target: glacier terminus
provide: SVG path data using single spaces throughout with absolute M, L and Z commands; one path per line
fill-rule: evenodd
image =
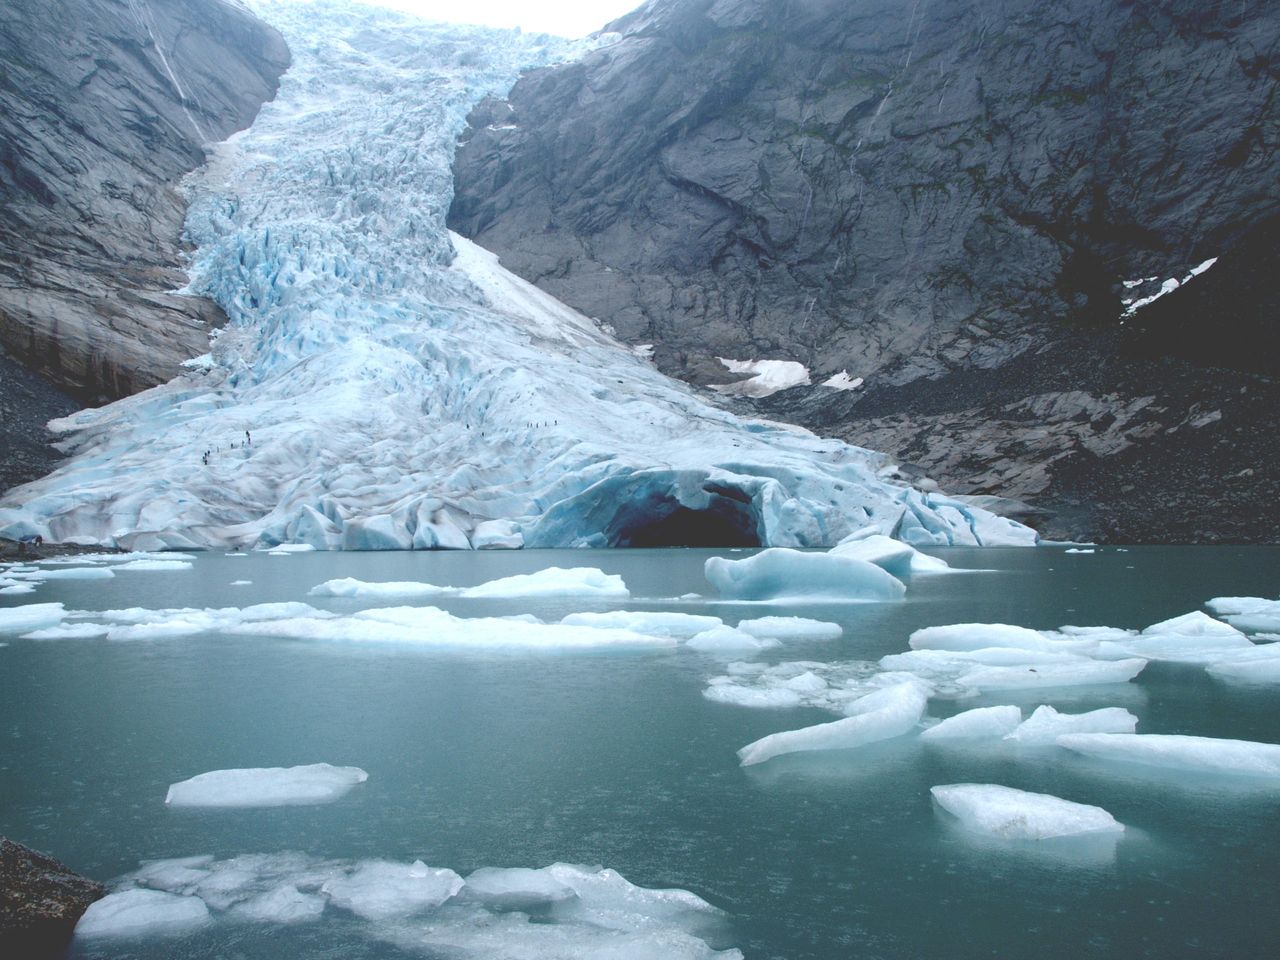
M 332 3 L 315 5 L 257 3 L 255 9 L 285 34 L 295 59 L 276 96 L 250 128 L 209 149 L 209 163 L 189 181 L 190 293 L 210 296 L 230 319 L 178 378 L 140 394 L 51 423 L 71 458 L 47 478 L 12 490 L 0 504 L 0 535 L 139 550 L 308 544 L 322 550 L 695 545 L 820 547 L 867 529 L 916 545 L 1033 544 L 1035 531 L 937 493 L 925 493 L 899 481 L 886 457 L 791 426 L 736 417 L 666 376 L 611 336 L 606 318 L 585 318 L 502 268 L 495 256 L 446 230 L 454 145 L 472 105 L 483 96 L 504 93 L 521 71 L 573 55 L 573 45 L 546 36 L 433 24 L 384 10 Z

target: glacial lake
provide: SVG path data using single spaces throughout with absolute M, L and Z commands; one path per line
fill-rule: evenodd
M 933 744 L 912 735 L 852 750 L 788 756 L 743 769 L 734 751 L 766 734 L 837 719 L 817 708 L 753 709 L 706 700 L 702 690 L 739 655 L 706 655 L 683 649 L 484 653 L 211 633 L 144 642 L 0 640 L 0 831 L 105 882 L 151 859 L 296 851 L 317 858 L 420 860 L 465 874 L 480 867 L 600 863 L 643 887 L 684 888 L 726 912 L 706 939 L 755 959 L 1266 957 L 1280 944 L 1280 783 L 1173 773 L 1000 742 Z M 902 603 L 729 605 L 680 595 L 713 593 L 701 572 L 706 557 L 729 551 L 675 550 L 199 556 L 189 571 L 118 573 L 112 580 L 49 580 L 30 595 L 0 598 L 0 607 L 58 600 L 75 609 L 222 607 L 298 599 L 337 613 L 401 602 L 432 603 L 463 617 L 532 614 L 547 622 L 585 610 L 669 610 L 738 619 L 788 614 L 838 622 L 842 639 L 793 641 L 754 657 L 765 662 L 870 660 L 905 650 L 911 630 L 938 624 L 997 621 L 1045 630 L 1067 624 L 1140 627 L 1196 609 L 1217 595 L 1275 597 L 1280 589 L 1280 547 L 1133 548 L 1072 555 L 1055 548 L 929 551 L 972 573 L 914 577 Z M 1192 665 L 1153 663 L 1132 683 L 931 702 L 933 718 L 988 704 L 1052 705 L 1071 712 L 1118 705 L 1137 714 L 1141 733 L 1179 733 L 1280 743 L 1280 687 L 1228 685 Z M 451 956 L 330 908 L 318 921 L 291 925 L 219 922 L 178 936 L 73 943 L 76 958 L 383 958 Z M 930 786 L 961 782 L 997 783 L 1102 806 L 1128 828 L 1118 840 L 997 841 L 966 832 L 934 806 Z M 167 785 L 206 770 L 318 763 L 361 766 L 369 779 L 330 805 L 195 811 L 165 806 Z M 632 600 L 381 600 L 307 597 L 310 587 L 337 576 L 464 586 L 548 567 L 595 566 L 626 579 Z

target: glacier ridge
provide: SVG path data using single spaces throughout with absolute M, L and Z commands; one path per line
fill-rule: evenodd
M 547 36 L 429 23 L 404 14 L 339 2 L 261 2 L 251 6 L 286 37 L 294 56 L 276 99 L 263 107 L 254 125 L 215 147 L 210 163 L 191 179 L 187 234 L 195 247 L 187 292 L 211 297 L 231 321 L 180 377 L 143 393 L 50 423 L 73 457 L 50 476 L 11 491 L 0 504 L 0 535 L 145 550 L 308 544 L 320 550 L 692 545 L 828 547 L 857 530 L 879 531 L 915 545 L 1035 543 L 1035 531 L 937 493 L 923 493 L 895 480 L 886 457 L 794 427 L 733 416 L 658 371 L 596 323 L 504 270 L 495 256 L 446 230 L 453 150 L 470 107 L 483 96 L 505 93 L 521 71 L 574 55 L 573 45 Z

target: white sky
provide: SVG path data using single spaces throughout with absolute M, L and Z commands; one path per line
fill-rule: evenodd
M 526 32 L 545 32 L 573 38 L 581 37 L 601 28 L 605 24 L 640 5 L 643 0 L 363 0 L 363 2 L 409 11 L 429 19 L 504 27 L 519 27 Z

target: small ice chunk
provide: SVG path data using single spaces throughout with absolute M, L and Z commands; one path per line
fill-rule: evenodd
M 1280 780 L 1280 745 L 1239 740 L 1180 735 L 1108 733 L 1079 733 L 1062 735 L 1056 739 L 1059 745 L 1075 752 L 1107 760 L 1218 774 L 1229 774 Z
M 782 640 L 837 640 L 842 634 L 842 629 L 838 624 L 808 618 L 791 616 L 787 617 L 769 616 L 755 619 L 743 620 L 738 624 L 737 629 L 756 637 L 771 638 Z
M 179 933 L 209 922 L 210 916 L 206 904 L 198 897 L 177 895 L 160 891 L 135 888 L 111 894 L 91 904 L 76 925 L 75 936 L 87 938 L 110 938 Z
M 30 604 L 14 607 L 0 608 L 0 633 L 21 633 L 37 629 L 55 626 L 63 621 L 67 615 L 64 606 L 61 602 L 51 603 Z
M 688 614 L 676 612 L 619 611 L 570 613 L 560 621 L 564 625 L 626 630 L 647 635 L 687 638 L 723 625 L 723 621 L 718 617 Z
M 1148 661 L 1141 659 L 1128 659 L 1113 661 L 1092 661 L 1082 658 L 1078 663 L 1043 664 L 1035 666 L 1013 667 L 986 667 L 963 674 L 956 680 L 959 684 L 980 691 L 1122 683 L 1132 680 L 1146 667 Z
M 1127 710 L 1117 707 L 1103 708 L 1078 714 L 1060 713 L 1050 705 L 1041 705 L 1023 722 L 1004 738 L 1026 744 L 1054 744 L 1060 735 L 1071 733 L 1134 733 L 1139 719 Z
M 698 634 L 688 640 L 686 645 L 689 649 L 701 652 L 730 652 L 734 653 L 763 651 L 780 645 L 778 640 L 770 638 L 759 638 L 749 633 L 722 624 Z
M 8 585 L 0 586 L 0 596 L 13 596 L 34 593 L 36 589 L 36 584 L 30 583 L 21 583 L 10 581 Z
M 217 770 L 201 774 L 170 786 L 165 801 L 169 806 L 186 807 L 260 807 L 315 804 L 334 801 L 347 793 L 354 786 L 367 780 L 368 774 L 358 767 L 338 767 L 325 763 L 283 768 L 257 768 Z
M 1037 840 L 1097 833 L 1121 833 L 1124 829 L 1111 814 L 1099 807 L 1072 802 L 1047 794 L 1030 792 L 995 784 L 962 783 L 931 787 L 931 794 L 938 805 L 957 818 L 966 828 L 994 837 L 1018 840 Z
M 368 920 L 381 920 L 412 915 L 438 906 L 453 897 L 464 885 L 462 878 L 452 870 L 427 867 L 421 860 L 409 865 L 379 860 L 362 861 L 346 875 L 331 879 L 323 885 L 321 892 L 327 895 L 333 904 Z
M 852 558 L 825 553 L 808 553 L 788 548 L 770 548 L 742 561 L 713 556 L 707 560 L 704 569 L 706 577 L 725 599 L 761 601 L 802 598 L 816 598 L 841 601 L 887 601 L 901 599 L 905 592 L 905 585 L 876 565 Z
M 231 581 L 230 585 L 234 586 L 238 586 L 251 585 L 253 581 L 247 580 L 234 580 L 236 581 Z
M 955 715 L 922 732 L 921 738 L 927 740 L 986 738 L 997 738 L 1006 736 L 1018 726 L 1023 718 L 1018 706 L 1002 705 L 972 709 Z
M 743 766 L 753 765 L 787 753 L 846 749 L 903 735 L 913 729 L 919 721 L 927 701 L 927 694 L 919 682 L 905 682 L 868 695 L 875 698 L 876 709 L 872 709 L 832 722 L 768 735 L 740 749 L 738 755 Z
M 526 868 L 503 868 L 483 867 L 467 876 L 465 890 L 468 896 L 478 899 L 491 907 L 504 910 L 525 910 L 531 907 L 562 902 L 573 898 L 577 895 L 572 888 L 556 879 L 546 871 Z

